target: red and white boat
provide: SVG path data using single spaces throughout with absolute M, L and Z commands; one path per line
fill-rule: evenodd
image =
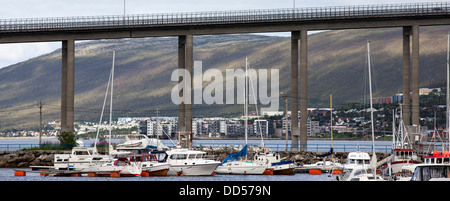
M 166 176 L 168 171 L 170 168 L 170 164 L 167 162 L 159 162 L 155 154 L 138 154 L 136 155 L 130 155 L 130 161 L 133 162 L 138 162 L 141 166 L 142 172 L 141 176 L 145 174 L 149 176 Z
M 394 175 L 402 172 L 402 168 L 405 166 L 410 165 L 421 164 L 422 162 L 413 149 L 405 148 L 404 149 L 398 148 L 399 149 L 394 149 L 394 152 L 392 158 L 390 162 L 391 174 Z M 385 163 L 379 168 L 384 169 L 389 168 L 389 163 Z
M 450 152 L 448 151 L 444 151 L 441 155 L 438 151 L 434 151 L 432 154 L 432 155 L 427 156 L 423 156 L 424 162 L 422 163 L 427 164 L 450 164 Z

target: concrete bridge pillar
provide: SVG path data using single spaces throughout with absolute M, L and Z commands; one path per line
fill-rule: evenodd
M 75 47 L 74 40 L 70 39 L 62 41 L 62 76 L 61 80 L 62 84 L 61 93 L 61 131 L 70 131 L 74 132 L 74 59 Z
M 185 62 L 186 64 L 185 57 L 185 56 L 186 36 L 179 36 L 178 39 L 178 69 L 183 70 L 181 69 L 185 69 Z M 185 104 L 186 103 L 182 102 L 178 105 L 178 116 L 177 129 L 179 133 L 183 131 L 185 131 Z M 183 94 L 185 93 L 184 90 L 179 90 L 179 97 L 184 97 Z M 179 80 L 180 84 L 181 80 Z
M 303 151 L 307 151 L 307 120 L 308 116 L 307 109 L 308 96 L 307 89 L 308 88 L 307 83 L 307 30 L 303 29 L 305 30 L 301 30 L 300 35 L 300 50 L 301 48 L 300 55 L 300 150 Z
M 298 126 L 298 73 L 299 47 L 300 31 L 292 31 L 291 34 L 291 101 L 291 132 L 292 136 L 291 137 L 291 141 L 292 151 L 297 151 L 298 149 L 299 142 L 300 130 Z
M 403 105 L 402 109 L 403 115 L 403 120 L 405 125 L 410 125 L 410 112 L 411 114 L 410 105 L 410 70 L 411 66 L 410 65 L 410 37 L 412 34 L 412 27 L 403 27 Z
M 291 126 L 292 134 L 291 145 L 293 151 L 297 151 L 300 144 L 300 150 L 306 151 L 307 139 L 307 99 L 308 101 L 307 92 L 307 30 L 303 30 L 299 31 L 292 31 L 291 34 Z M 299 39 L 300 41 L 300 127 L 298 121 L 298 105 L 299 97 L 298 93 L 299 63 Z
M 178 106 L 178 130 L 179 138 L 181 145 L 185 148 L 189 148 L 192 143 L 192 117 L 193 89 L 193 80 L 192 78 L 190 83 L 190 87 L 185 87 L 186 91 L 180 90 L 179 97 L 184 97 L 185 94 L 189 93 L 191 98 L 190 103 L 181 102 Z M 183 35 L 179 36 L 178 45 L 178 69 L 186 69 L 193 79 L 193 35 Z
M 419 115 L 419 61 L 419 26 L 415 24 L 412 28 L 412 75 L 411 73 L 412 79 L 412 125 L 419 125 L 420 116 Z

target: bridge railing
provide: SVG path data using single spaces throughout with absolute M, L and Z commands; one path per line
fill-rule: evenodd
M 67 30 L 116 28 L 145 27 L 158 26 L 210 24 L 244 23 L 265 22 L 292 21 L 300 21 L 332 19 L 352 19 L 374 17 L 429 16 L 450 14 L 450 3 L 446 2 L 439 2 L 435 3 L 394 4 L 366 5 L 346 6 L 279 9 L 242 10 L 232 11 L 197 12 L 181 13 L 170 13 L 126 15 L 91 16 L 69 17 L 33 18 L 11 19 L 0 19 L 0 32 L 52 31 Z

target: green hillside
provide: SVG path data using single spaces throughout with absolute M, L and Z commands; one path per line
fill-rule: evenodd
M 116 50 L 116 63 L 114 105 L 114 116 L 152 116 L 158 108 L 161 115 L 177 115 L 177 106 L 172 103 L 170 93 L 176 83 L 170 81 L 171 72 L 177 68 L 177 37 L 161 37 L 154 38 L 89 41 L 76 43 L 75 62 L 75 120 L 98 121 L 100 114 L 112 59 L 112 49 Z M 402 90 L 402 28 L 391 29 L 347 30 L 322 32 L 310 35 L 308 39 L 308 73 L 309 107 L 328 105 L 328 97 L 332 92 L 334 104 L 339 104 L 358 101 L 364 94 L 364 85 L 367 74 L 366 53 L 366 41 L 370 39 L 373 65 L 374 96 L 390 96 Z M 11 127 L 32 127 L 38 125 L 39 116 L 35 101 L 41 99 L 44 103 L 44 121 L 59 120 L 61 76 L 61 50 L 51 53 L 0 69 L 0 129 Z M 222 70 L 246 67 L 244 58 L 248 56 L 251 68 L 280 69 L 280 91 L 289 94 L 290 76 L 290 38 L 247 34 L 239 35 L 194 36 L 194 60 L 203 60 L 203 70 L 214 68 Z M 423 27 L 420 31 L 420 46 L 421 84 L 424 85 L 445 79 L 447 33 L 450 27 Z M 242 114 L 242 105 L 205 105 L 194 105 L 194 116 L 233 116 Z M 284 109 L 284 103 L 279 108 Z

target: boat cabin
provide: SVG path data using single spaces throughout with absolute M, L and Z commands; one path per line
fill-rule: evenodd
M 200 159 L 205 159 L 206 157 L 206 152 L 189 150 L 185 149 L 178 149 L 180 150 L 172 151 L 168 152 L 170 161 L 171 160 L 175 160 Z
M 394 149 L 394 154 L 395 160 L 418 160 L 418 158 L 416 154 L 414 153 L 414 149 Z
M 158 162 L 158 160 L 155 154 L 140 154 L 138 155 L 130 155 L 129 157 L 131 162 Z
M 441 155 L 438 151 L 434 151 L 432 155 L 427 156 L 423 156 L 424 162 L 426 164 L 450 164 L 450 152 L 446 151 L 444 151 Z
M 362 152 L 350 152 L 348 155 L 347 161 L 346 165 L 369 165 L 370 163 L 370 157 L 368 153 Z
M 412 176 L 411 181 L 450 181 L 450 164 L 419 164 L 421 165 L 417 165 L 414 171 L 414 175 Z

